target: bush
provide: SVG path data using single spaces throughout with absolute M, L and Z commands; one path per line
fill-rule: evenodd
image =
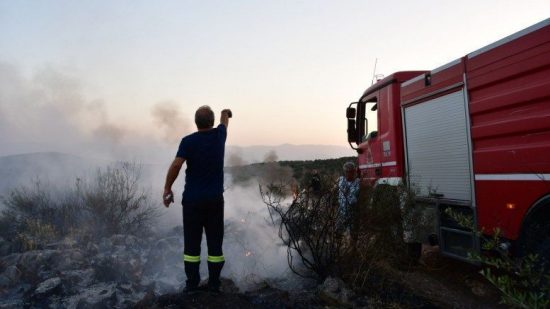
M 289 205 L 284 204 L 289 198 L 280 194 L 288 190 L 272 184 L 265 187 L 260 186 L 261 195 L 272 217 L 272 222 L 279 225 L 279 236 L 287 247 L 288 264 L 293 272 L 304 277 L 314 277 L 321 280 L 329 276 L 338 275 L 341 271 L 340 267 L 342 259 L 350 249 L 349 238 L 343 225 L 339 224 L 343 219 L 338 209 L 337 191 L 335 188 L 325 191 L 318 195 L 311 194 L 307 191 L 303 191 L 292 198 Z M 296 258 L 300 260 L 301 264 L 294 263 Z
M 500 245 L 502 241 L 500 228 L 495 229 L 490 237 L 478 230 L 471 219 L 449 209 L 445 213 L 459 224 L 476 232 L 477 236 L 480 237 L 484 254 L 473 253 L 469 253 L 469 258 L 473 261 L 481 264 L 483 268 L 480 272 L 487 280 L 501 292 L 501 303 L 516 308 L 546 308 L 550 307 L 550 274 L 548 274 L 548 266 L 543 263 L 537 255 L 530 254 L 522 258 L 514 258 L 509 256 L 507 252 L 501 249 Z
M 2 199 L 5 207 L 0 216 L 0 231 L 5 238 L 19 245 L 20 250 L 27 250 L 40 248 L 44 244 L 69 236 L 91 239 L 120 233 L 133 234 L 147 233 L 158 214 L 144 191 L 139 188 L 138 182 L 140 174 L 140 168 L 134 164 L 126 163 L 121 163 L 103 170 L 98 170 L 95 178 L 89 183 L 78 178 L 74 188 L 57 189 L 45 187 L 37 180 L 32 187 L 24 187 L 11 191 L 7 197 Z
M 157 207 L 154 208 L 147 195 L 139 186 L 139 182 L 141 169 L 134 164 L 124 162 L 115 167 L 109 167 L 103 171 L 98 171 L 95 181 L 88 185 L 84 183 L 77 185 L 77 193 L 81 202 L 84 219 L 88 222 L 87 227 L 91 233 L 97 233 L 103 236 L 118 234 L 122 233 L 135 235 L 143 232 L 147 232 L 157 215 Z
M 328 276 L 335 276 L 349 279 L 357 285 L 363 285 L 372 265 L 382 260 L 391 263 L 410 263 L 407 253 L 407 245 L 404 241 L 403 217 L 407 218 L 409 225 L 420 224 L 417 212 L 412 201 L 412 194 L 407 194 L 403 187 L 383 186 L 374 187 L 362 186 L 357 209 L 353 209 L 351 218 L 342 218 L 342 214 L 338 211 L 338 190 L 334 181 L 317 195 L 305 190 L 292 197 L 281 197 L 278 193 L 286 191 L 274 185 L 268 186 L 260 186 L 260 191 L 264 201 L 272 215 L 272 222 L 279 225 L 279 236 L 288 248 L 288 260 L 290 268 L 301 276 L 314 276 L 321 281 Z M 349 230 L 341 223 L 351 219 Z M 296 259 L 300 260 L 302 264 L 295 264 Z

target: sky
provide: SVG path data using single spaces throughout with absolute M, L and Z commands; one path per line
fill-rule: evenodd
M 125 144 L 174 145 L 181 136 L 194 131 L 193 112 L 201 105 L 210 105 L 217 114 L 224 108 L 230 108 L 234 114 L 229 127 L 228 144 L 240 146 L 294 144 L 347 145 L 345 109 L 350 102 L 357 100 L 373 79 L 374 63 L 377 58 L 376 74 L 388 75 L 396 71 L 433 69 L 549 17 L 550 1 L 467 0 L 463 1 L 261 1 L 234 0 L 230 1 L 31 1 L 0 0 L 0 143 L 7 147 L 37 151 L 53 144 L 62 146 L 69 143 L 87 148 L 92 141 L 114 149 Z

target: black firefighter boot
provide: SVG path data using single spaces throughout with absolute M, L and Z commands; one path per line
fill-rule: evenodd
M 224 265 L 224 261 L 218 262 L 210 262 L 209 260 L 208 265 L 209 275 L 208 286 L 208 290 L 212 292 L 219 293 L 220 291 L 220 284 L 221 286 L 220 278 L 220 274 L 222 269 Z
M 184 292 L 189 293 L 193 293 L 198 291 L 198 286 L 200 282 L 200 278 L 199 267 L 200 263 L 198 262 L 189 262 L 185 261 L 184 263 L 185 267 L 185 271 L 187 278 L 186 283 L 186 287 L 184 291 Z

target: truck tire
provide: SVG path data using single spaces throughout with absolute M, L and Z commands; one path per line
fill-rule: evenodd
M 546 240 L 541 243 L 538 247 L 535 252 L 538 255 L 537 264 L 536 266 L 543 272 L 549 274 L 550 274 L 550 238 L 547 238 Z
M 420 243 L 414 242 L 416 243 L 407 243 L 407 255 L 410 260 L 414 262 L 418 262 L 422 254 L 422 244 Z
M 522 225 L 522 229 L 519 240 L 518 247 L 516 254 L 521 257 L 530 254 L 540 254 L 544 251 L 543 247 L 550 241 L 550 195 L 537 202 L 528 213 L 527 217 Z

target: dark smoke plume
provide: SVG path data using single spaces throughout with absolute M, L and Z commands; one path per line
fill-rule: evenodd
M 189 126 L 182 113 L 179 106 L 174 101 L 163 101 L 154 105 L 151 112 L 154 122 L 159 128 L 163 130 L 164 136 L 164 140 L 168 143 L 172 144 L 180 140 L 185 135 L 189 133 Z

